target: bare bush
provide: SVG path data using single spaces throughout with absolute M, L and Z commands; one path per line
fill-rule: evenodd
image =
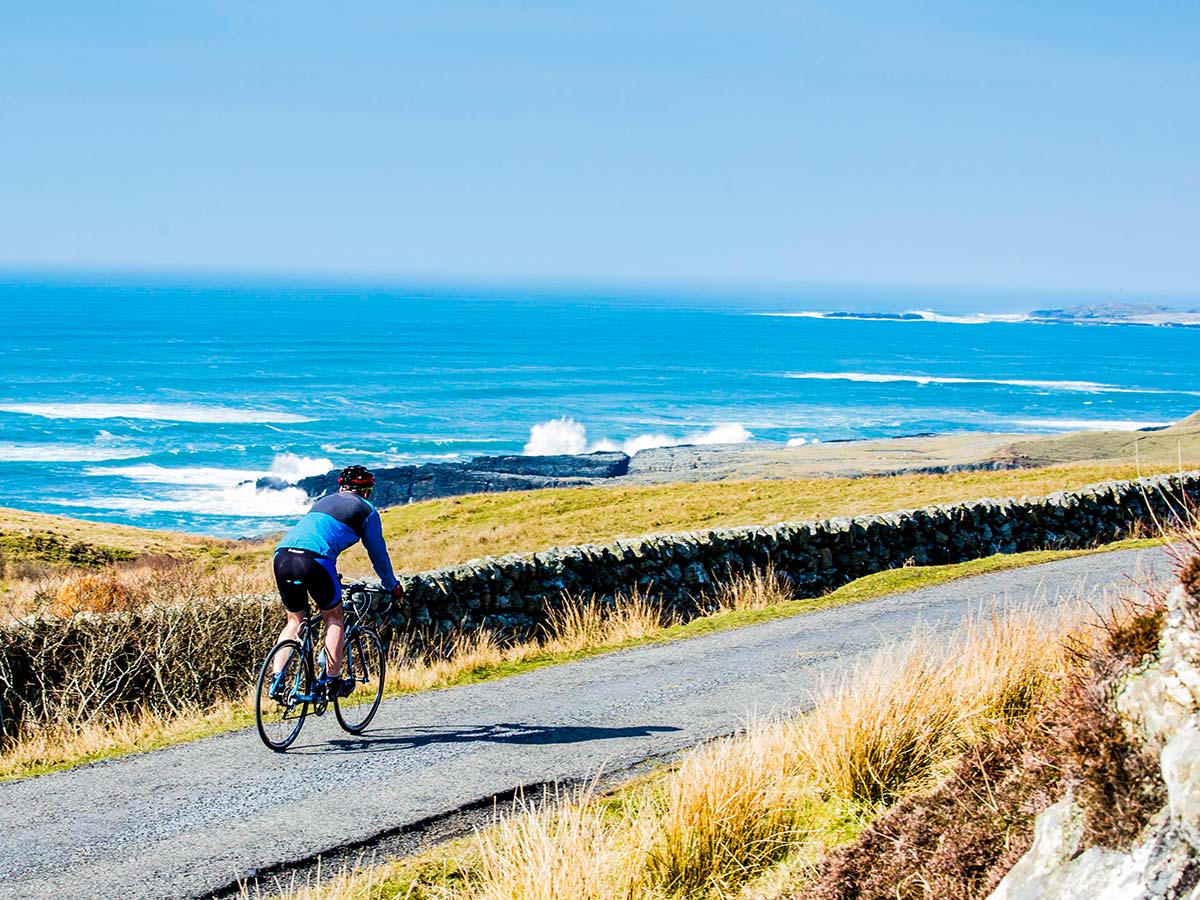
M 142 593 L 135 598 L 117 581 L 81 587 L 67 598 L 91 601 L 109 591 L 107 602 L 123 602 L 128 608 L 106 613 L 80 613 L 67 618 L 36 616 L 0 626 L 0 739 L 11 740 L 23 729 L 75 727 L 102 722 L 113 722 L 148 712 L 175 715 L 185 709 L 204 708 L 244 694 L 262 658 L 277 634 L 280 618 L 278 606 L 260 596 L 236 595 L 229 579 L 203 575 L 193 566 L 178 566 L 145 583 Z

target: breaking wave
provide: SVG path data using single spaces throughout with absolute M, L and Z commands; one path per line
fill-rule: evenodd
M 100 477 L 120 477 L 141 483 L 221 487 L 234 486 L 266 476 L 274 477 L 293 484 L 303 478 L 328 472 L 335 467 L 329 459 L 305 457 L 293 454 L 285 453 L 275 456 L 271 465 L 266 471 L 253 469 L 235 469 L 216 467 L 170 467 L 153 464 L 113 467 L 90 467 L 84 470 L 85 475 Z
M 122 510 L 132 514 L 168 512 L 221 516 L 276 518 L 302 514 L 312 502 L 306 492 L 296 487 L 257 487 L 257 479 L 268 476 L 293 484 L 302 478 L 327 472 L 334 468 L 330 460 L 286 453 L 277 455 L 267 471 L 213 467 L 170 467 L 153 464 L 113 467 L 92 466 L 84 470 L 85 475 L 96 477 L 121 478 L 140 484 L 167 486 L 156 496 L 98 498 L 90 501 L 87 505 L 100 509 Z
M 570 417 L 562 417 L 534 425 L 531 429 L 530 439 L 524 447 L 524 454 L 532 456 L 557 455 L 576 455 L 589 452 L 610 451 L 621 451 L 631 456 L 642 450 L 663 447 L 687 445 L 706 445 L 749 442 L 754 435 L 738 423 L 720 425 L 707 430 L 675 436 L 664 433 L 646 433 L 622 440 L 603 439 L 589 443 L 585 426 Z

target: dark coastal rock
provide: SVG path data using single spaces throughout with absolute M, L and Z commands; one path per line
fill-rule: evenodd
M 264 476 L 259 478 L 255 482 L 256 490 L 282 490 L 293 486 L 287 480 L 277 476 Z
M 619 477 L 628 471 L 629 457 L 623 453 L 606 452 L 573 456 L 528 456 L 479 457 L 463 463 L 433 463 L 417 466 L 404 466 L 375 469 L 376 487 L 373 502 L 380 508 L 424 500 L 478 493 L 533 490 L 542 488 L 587 486 L 594 483 L 593 479 Z M 337 470 L 303 479 L 296 484 L 314 498 L 338 491 Z
M 515 455 L 494 457 L 478 457 L 460 465 L 470 471 L 561 478 L 607 478 L 623 476 L 629 472 L 630 457 L 621 451 L 572 455 L 534 456 Z

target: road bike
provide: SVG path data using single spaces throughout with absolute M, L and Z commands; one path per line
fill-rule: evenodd
M 296 740 L 307 714 L 323 715 L 332 704 L 338 724 L 350 734 L 359 734 L 365 730 L 379 707 L 383 692 L 387 659 L 386 647 L 373 624 L 382 619 L 391 600 L 388 593 L 360 582 L 342 586 L 346 628 L 342 678 L 353 680 L 354 691 L 347 696 L 330 698 L 317 683 L 325 673 L 322 622 L 319 612 L 305 617 L 296 639 L 280 641 L 267 653 L 259 673 L 255 698 L 255 713 L 258 732 L 265 745 L 277 752 L 284 751 Z M 314 646 L 322 648 L 314 660 Z

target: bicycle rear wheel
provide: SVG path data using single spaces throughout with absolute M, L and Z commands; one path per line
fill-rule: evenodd
M 341 727 L 349 733 L 358 734 L 366 728 L 380 705 L 384 686 L 386 659 L 383 643 L 375 632 L 366 628 L 355 628 L 348 634 L 344 677 L 354 681 L 354 690 L 351 695 L 334 699 L 335 715 Z
M 255 702 L 256 723 L 260 737 L 270 749 L 280 753 L 292 744 L 298 735 L 308 710 L 308 702 L 296 699 L 311 694 L 311 678 L 300 642 L 288 640 L 278 643 L 268 654 L 259 673 Z M 277 665 L 280 670 L 278 675 L 274 674 Z

